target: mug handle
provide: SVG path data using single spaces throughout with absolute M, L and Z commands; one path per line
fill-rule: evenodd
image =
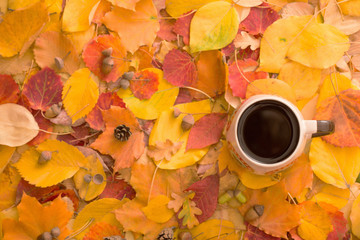
M 327 135 L 333 133 L 335 130 L 335 125 L 332 121 L 326 120 L 303 120 L 305 121 L 306 131 L 307 134 L 311 134 L 311 137 L 317 137 Z

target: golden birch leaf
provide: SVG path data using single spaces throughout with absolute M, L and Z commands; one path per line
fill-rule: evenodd
M 280 19 L 275 22 L 268 27 L 265 31 L 262 39 L 260 45 L 260 69 L 258 70 L 269 72 L 278 73 L 284 64 L 287 62 L 286 57 L 287 51 L 291 44 L 306 24 L 312 24 L 314 20 L 312 20 L 312 16 L 294 16 L 284 19 Z
M 45 4 L 41 2 L 37 2 L 29 7 L 11 12 L 4 15 L 0 24 L 0 55 L 4 57 L 10 57 L 15 55 L 20 52 L 20 56 L 28 49 L 36 38 L 40 33 L 45 24 L 49 19 L 47 10 Z
M 73 176 L 78 171 L 80 167 L 85 167 L 87 162 L 85 157 L 78 149 L 71 145 L 61 141 L 55 140 L 46 140 L 37 146 L 37 148 L 31 148 L 22 154 L 20 160 L 16 163 L 14 165 L 18 170 L 22 177 L 30 183 L 39 187 L 46 187 L 54 185 L 64 180 Z M 44 151 L 45 153 L 50 152 L 51 159 L 46 162 L 39 162 L 39 158 Z
M 349 48 L 350 46 L 349 40 L 347 36 L 335 27 L 331 25 L 325 24 L 315 23 L 308 26 L 304 26 L 304 30 L 295 38 L 293 43 L 290 45 L 286 55 L 290 59 L 300 63 L 308 67 L 324 69 L 329 67 L 335 65 Z
M 39 131 L 39 127 L 35 119 L 31 113 L 24 107 L 20 105 L 12 103 L 7 103 L 0 105 L 0 144 L 6 145 L 12 147 L 20 146 L 25 144 L 31 140 L 36 137 Z
M 98 87 L 93 78 L 92 74 L 88 68 L 82 68 L 73 73 L 64 86 L 62 94 L 63 101 L 64 107 L 67 113 L 72 119 L 73 124 L 77 120 L 83 117 L 90 112 L 97 102 L 99 95 Z
M 18 183 L 20 182 L 21 178 L 21 177 L 14 167 L 8 165 L 0 175 L 0 211 L 4 210 L 8 208 L 9 208 L 15 204 L 17 192 Z
M 161 70 L 153 68 L 148 68 L 143 70 L 148 70 L 157 74 L 159 83 L 158 87 L 158 91 L 153 94 L 150 99 L 142 100 L 135 97 L 129 88 L 125 90 L 121 88 L 117 93 L 121 99 L 122 98 L 126 105 L 134 114 L 138 118 L 149 120 L 158 118 L 159 114 L 163 111 L 168 110 L 174 104 L 176 99 L 179 92 L 179 88 L 172 85 L 166 81 L 163 77 L 163 73 Z
M 97 200 L 90 203 L 83 208 L 79 213 L 75 219 L 73 225 L 73 230 L 75 231 L 81 229 L 85 226 L 88 226 L 81 233 L 75 236 L 76 239 L 82 239 L 83 237 L 95 223 L 100 222 L 104 222 L 121 228 L 121 226 L 115 217 L 114 210 L 118 209 L 124 204 L 124 200 L 121 201 L 117 199 L 113 198 L 105 198 Z
M 219 49 L 225 47 L 233 41 L 237 34 L 240 21 L 239 16 L 236 10 L 231 3 L 223 1 L 215 1 L 207 4 L 200 8 L 195 14 L 191 22 L 190 29 L 190 46 L 191 52 L 197 52 L 201 51 Z
M 157 12 L 152 1 L 150 0 L 140 0 L 136 5 L 134 13 L 134 11 L 118 7 L 114 7 L 112 11 L 106 14 L 103 19 L 103 23 L 110 29 L 118 33 L 126 49 L 132 53 L 134 53 L 139 47 L 143 45 L 147 45 L 151 46 L 156 37 L 156 33 L 160 28 L 159 22 L 157 18 Z
M 321 79 L 321 69 L 310 68 L 296 62 L 290 61 L 285 63 L 281 69 L 279 74 L 278 79 L 283 80 L 291 86 L 295 93 L 297 101 L 305 99 L 310 98 L 316 93 L 319 87 Z
M 353 234 L 360 238 L 360 195 L 359 195 L 354 202 L 351 209 L 350 219 L 351 221 L 351 226 Z
M 360 16 L 360 1 L 358 0 L 353 0 L 345 1 L 337 0 L 338 3 L 341 9 L 342 14 L 354 16 Z
M 9 162 L 14 153 L 16 149 L 16 148 L 3 145 L 0 145 L 0 174 L 1 174 Z
M 330 184 L 343 189 L 347 188 L 355 182 L 357 178 L 360 171 L 360 161 L 357 160 L 360 158 L 360 149 L 356 147 L 336 147 L 332 145 L 327 143 L 320 138 L 313 138 L 311 144 L 310 151 L 309 155 L 311 166 L 315 174 L 323 181 Z
M 174 214 L 174 211 L 170 210 L 167 206 L 170 200 L 167 196 L 163 195 L 159 195 L 154 198 L 150 200 L 147 206 L 140 209 L 143 211 L 147 218 L 157 223 L 164 223 L 171 219 L 171 218 Z
M 240 237 L 237 232 L 238 231 L 234 231 L 234 224 L 230 221 L 219 219 L 210 219 L 191 229 L 190 231 L 192 235 L 193 236 L 197 236 L 196 239 L 198 240 L 217 239 L 219 235 L 220 236 L 224 236 L 225 238 L 220 237 L 220 239 L 235 240 L 239 239 Z
M 104 171 L 103 166 L 99 160 L 95 155 L 91 155 L 87 157 L 88 162 L 84 168 L 79 169 L 79 171 L 75 174 L 73 178 L 75 183 L 75 185 L 79 192 L 80 197 L 86 201 L 90 201 L 102 193 L 105 188 L 106 184 L 106 176 Z M 90 182 L 85 181 L 86 175 L 91 176 Z
M 91 23 L 92 19 L 91 13 L 94 12 L 92 8 L 96 8 L 100 0 L 68 0 L 66 4 L 63 14 L 62 21 L 62 30 L 66 32 L 77 32 L 84 31 L 88 29 Z

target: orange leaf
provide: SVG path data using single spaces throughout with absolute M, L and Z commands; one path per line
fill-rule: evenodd
M 86 234 L 82 240 L 90 240 L 107 239 L 109 239 L 105 237 L 118 236 L 124 238 L 123 232 L 117 227 L 105 222 L 98 222 L 91 226 L 88 233 Z
M 115 6 L 116 6 L 130 10 L 135 11 L 135 9 L 136 3 L 140 1 L 141 0 L 129 0 L 123 1 L 125 0 L 107 0 L 110 2 Z
M 102 19 L 107 12 L 111 11 L 112 5 L 109 1 L 105 0 L 101 0 L 96 10 L 92 19 L 92 22 L 97 24 L 100 25 L 102 24 Z
M 0 87 L 1 85 L 0 92 L 0 104 L 9 103 L 15 103 L 18 101 L 19 95 L 19 87 L 18 85 L 10 75 L 0 75 Z
M 95 142 L 90 146 L 98 150 L 102 153 L 111 155 L 115 160 L 114 169 L 115 173 L 119 169 L 131 167 L 135 160 L 139 158 L 142 154 L 144 150 L 144 135 L 137 120 L 133 114 L 130 110 L 121 108 L 116 106 L 113 106 L 108 110 L 103 111 L 103 118 L 105 122 L 105 131 L 97 138 Z M 123 124 L 130 128 L 132 134 L 127 141 L 121 141 L 114 137 L 114 132 L 115 128 Z
M 41 34 L 37 39 L 35 43 L 34 49 L 34 53 L 37 64 L 42 68 L 49 67 L 58 71 L 63 72 L 67 72 L 71 74 L 79 68 L 80 64 L 80 60 L 78 56 L 77 52 L 74 46 L 70 40 L 60 32 L 50 31 Z M 57 68 L 54 58 L 56 57 L 61 58 L 64 63 L 64 67 L 61 69 Z
M 157 12 L 151 0 L 142 0 L 137 3 L 135 8 L 135 12 L 133 11 L 118 7 L 114 7 L 112 11 L 106 14 L 103 19 L 103 23 L 110 29 L 117 32 L 120 37 L 122 42 L 127 50 L 133 53 L 142 45 L 147 45 L 151 46 L 156 37 L 156 33 L 159 29 L 159 23 L 157 19 Z
M 136 72 L 137 71 L 147 68 L 152 68 L 153 66 L 152 64 L 155 48 L 149 48 L 149 46 L 141 46 L 133 55 L 131 60 L 131 64 L 130 65 L 135 68 Z
M 261 217 L 249 222 L 250 224 L 257 227 L 262 230 L 266 233 L 276 237 L 281 237 L 286 238 L 288 231 L 299 224 L 300 216 L 299 214 L 300 208 L 296 205 L 291 204 L 285 200 L 287 196 L 283 185 L 279 184 L 273 186 L 266 189 L 266 191 L 260 190 L 253 190 L 247 189 L 244 193 L 248 200 L 245 204 L 240 207 L 239 209 L 242 215 L 245 215 L 249 209 L 256 205 L 264 205 L 264 211 Z
M 154 93 L 158 90 L 159 80 L 160 77 L 158 72 L 151 71 L 151 69 L 145 69 L 141 71 L 136 73 L 135 72 L 133 79 L 130 80 L 130 88 L 133 93 L 135 97 L 139 98 L 140 100 L 149 99 L 151 98 Z
M 320 120 L 332 120 L 335 125 L 335 132 L 330 135 L 322 137 L 325 141 L 329 143 L 338 147 L 359 147 L 360 139 L 360 126 L 359 122 L 360 102 L 360 90 L 347 89 L 341 92 L 336 96 L 330 97 L 322 101 L 319 106 L 315 115 L 315 119 Z
M 168 161 L 170 161 L 172 155 L 174 154 L 181 148 L 182 142 L 179 142 L 173 143 L 171 140 L 167 139 L 166 142 L 161 142 L 157 141 L 155 145 L 156 146 L 149 146 L 149 151 L 148 149 L 147 155 L 152 158 L 156 161 L 161 161 L 159 160 L 165 159 Z
M 107 82 L 115 82 L 122 74 L 128 70 L 129 63 L 126 58 L 127 56 L 126 50 L 122 44 L 119 38 L 111 35 L 100 35 L 89 42 L 84 48 L 82 56 L 85 62 L 87 67 L 96 75 L 101 79 Z M 103 61 L 105 57 L 102 53 L 103 50 L 110 48 L 112 48 L 111 56 L 114 63 L 113 67 L 109 73 L 105 73 L 101 70 L 102 68 Z

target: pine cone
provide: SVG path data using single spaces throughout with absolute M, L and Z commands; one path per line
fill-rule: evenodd
M 164 228 L 160 233 L 157 238 L 157 240 L 172 240 L 174 239 L 173 236 L 174 238 L 173 234 L 174 236 L 173 228 Z
M 130 130 L 130 128 L 123 124 L 118 126 L 114 129 L 114 134 L 115 138 L 121 141 L 127 141 L 131 135 L 132 134 Z

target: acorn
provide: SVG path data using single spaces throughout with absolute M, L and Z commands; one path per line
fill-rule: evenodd
M 193 116 L 190 114 L 189 114 L 185 116 L 182 120 L 181 126 L 183 130 L 183 131 L 187 131 L 188 130 L 193 126 L 195 121 Z
M 234 196 L 234 192 L 230 190 L 229 190 L 223 194 L 218 198 L 218 202 L 219 204 L 223 204 L 227 202 Z
M 124 89 L 127 89 L 130 85 L 130 81 L 126 79 L 121 79 L 120 82 L 120 87 Z
M 131 72 L 125 72 L 122 76 L 123 79 L 129 80 L 133 79 L 134 75 L 134 72 L 130 71 Z
M 89 174 L 85 174 L 87 175 L 84 175 L 83 180 L 84 178 L 84 182 L 89 183 L 91 182 L 92 178 L 93 177 Z
M 264 206 L 262 205 L 255 205 L 249 209 L 246 213 L 244 217 L 244 220 L 248 222 L 251 222 L 257 219 L 263 215 L 264 210 Z
M 193 239 L 191 233 L 186 231 L 187 232 L 182 232 L 178 234 L 178 236 L 179 240 L 191 240 Z
M 113 49 L 114 48 L 110 47 L 106 49 L 105 49 L 101 52 L 103 56 L 108 57 L 110 57 L 113 51 Z
M 174 108 L 174 117 L 177 118 L 181 113 L 180 109 L 179 109 L 175 107 Z
M 102 62 L 101 71 L 105 74 L 107 74 L 111 72 L 113 68 L 114 64 L 114 62 L 112 58 L 111 57 L 108 57 L 104 58 Z
M 247 202 L 247 198 L 246 197 L 241 191 L 237 189 L 237 190 L 234 191 L 234 195 L 237 200 L 241 203 L 243 203 L 243 204 Z
M 52 156 L 52 152 L 50 151 L 42 151 L 38 159 L 38 164 L 44 164 L 48 162 L 51 158 Z
M 37 240 L 52 240 L 53 238 L 50 232 L 45 232 L 43 233 L 37 237 Z
M 57 238 L 61 233 L 61 231 L 59 227 L 56 227 L 52 228 L 50 232 L 53 238 Z
M 59 57 L 55 57 L 54 59 L 55 65 L 60 71 L 63 67 L 64 69 L 64 63 L 63 59 Z
M 104 179 L 103 175 L 99 174 L 95 174 L 93 178 L 93 182 L 98 185 L 102 184 L 104 180 Z

